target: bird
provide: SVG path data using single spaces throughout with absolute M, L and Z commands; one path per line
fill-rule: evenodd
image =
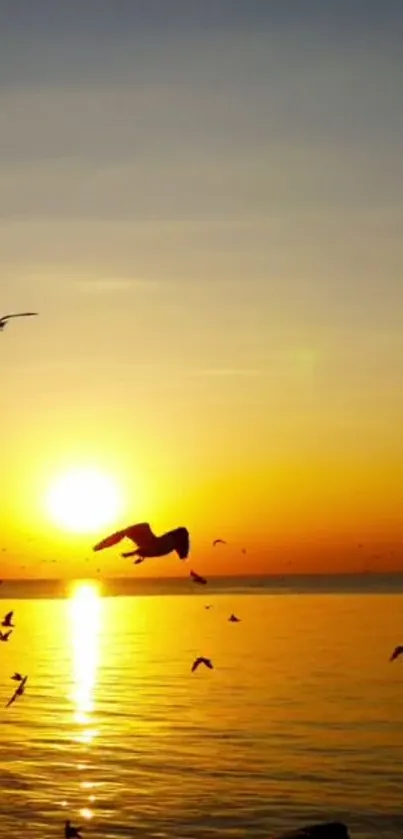
M 206 606 L 205 604 L 205 609 L 208 610 L 211 608 L 211 604 L 207 604 Z
M 94 552 L 113 546 L 126 537 L 139 546 L 136 550 L 122 553 L 122 557 L 137 556 L 138 558 L 133 562 L 136 564 L 143 562 L 145 558 L 164 556 L 174 551 L 177 553 L 180 559 L 186 559 L 189 553 L 190 544 L 189 533 L 185 527 L 179 527 L 173 530 L 167 532 L 160 536 L 156 536 L 152 531 L 148 523 L 140 523 L 116 532 L 107 537 L 93 547 Z
M 398 645 L 394 650 L 389 660 L 391 662 L 398 658 L 399 656 L 403 654 L 403 645 Z
M 65 839 L 74 839 L 77 837 L 81 839 L 81 833 L 82 827 L 74 827 L 68 819 L 65 823 L 65 827 L 64 831 Z
M 3 331 L 9 320 L 14 318 L 23 317 L 33 316 L 37 316 L 39 314 L 36 312 L 22 312 L 24 313 L 19 313 L 2 316 L 0 318 L 0 331 Z
M 5 707 L 7 708 L 15 702 L 18 697 L 23 695 L 25 689 L 25 685 L 27 681 L 28 677 L 29 676 L 25 676 L 20 683 L 17 688 L 13 695 L 8 702 Z
M 241 552 L 245 555 L 247 552 L 245 548 L 243 548 Z
M 12 632 L 12 630 L 7 631 L 9 632 L 4 633 L 0 631 L 0 641 L 5 642 L 7 642 Z
M 20 673 L 16 672 L 15 672 L 11 679 L 18 682 L 22 682 L 23 681 L 23 677 Z
M 228 619 L 229 622 L 240 622 L 240 620 L 236 615 L 232 613 Z
M 213 547 L 217 545 L 218 544 L 227 544 L 226 541 L 219 538 L 213 541 Z
M 14 628 L 14 625 L 12 624 L 12 620 L 14 612 L 10 610 L 5 616 L 0 626 Z
M 190 576 L 195 583 L 202 584 L 206 584 L 207 580 L 192 570 L 190 572 Z
M 203 657 L 197 657 L 193 663 L 191 670 L 193 672 L 195 672 L 197 668 L 198 668 L 200 664 L 204 664 L 207 668 L 211 670 L 213 669 L 213 665 L 210 659 Z

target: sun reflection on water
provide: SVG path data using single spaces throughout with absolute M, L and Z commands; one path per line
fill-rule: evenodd
M 97 733 L 91 726 L 91 715 L 94 709 L 93 695 L 99 658 L 99 637 L 101 610 L 101 598 L 96 584 L 83 582 L 76 585 L 70 600 L 71 634 L 73 653 L 73 671 L 74 689 L 71 697 L 75 705 L 74 720 L 82 728 L 75 739 L 84 744 L 90 744 Z

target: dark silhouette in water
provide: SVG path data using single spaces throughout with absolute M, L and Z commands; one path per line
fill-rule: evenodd
M 232 613 L 228 619 L 229 622 L 240 622 L 240 620 L 236 615 Z
M 39 314 L 35 312 L 23 312 L 25 313 L 20 313 L 12 314 L 0 317 L 0 331 L 3 331 L 9 320 L 15 318 L 32 316 L 36 316 Z
M 7 631 L 9 632 L 4 633 L 0 631 L 0 641 L 5 642 L 7 642 L 12 632 L 12 630 Z
M 122 553 L 122 557 L 137 556 L 136 564 L 142 562 L 146 558 L 164 556 L 174 551 L 177 553 L 180 559 L 186 559 L 189 552 L 190 543 L 188 530 L 181 526 L 158 537 L 153 533 L 148 523 L 140 523 L 129 527 L 123 530 L 115 532 L 94 546 L 93 550 L 96 551 L 111 547 L 120 542 L 125 536 L 139 546 L 135 551 Z
M 403 655 L 403 646 L 401 645 L 395 648 L 389 660 L 391 662 L 398 658 L 402 653 Z
M 205 585 L 207 582 L 207 580 L 192 570 L 190 572 L 190 576 L 195 583 L 201 584 Z
M 64 833 L 65 839 L 77 839 L 75 838 L 81 839 L 81 833 L 82 827 L 77 827 L 72 826 L 70 821 L 68 819 L 65 823 Z
M 211 670 L 213 669 L 213 665 L 210 659 L 203 657 L 197 657 L 193 663 L 191 670 L 193 672 L 195 672 L 198 667 L 202 664 L 204 664 L 207 668 Z
M 1 624 L 1 626 L 5 627 L 9 628 L 7 627 L 15 628 L 12 622 L 12 620 L 14 612 L 10 610 L 10 612 L 6 614 Z
M 5 707 L 7 708 L 13 704 L 16 700 L 18 697 L 22 696 L 25 690 L 25 685 L 27 681 L 28 676 L 25 676 L 20 683 L 13 695 L 8 702 Z

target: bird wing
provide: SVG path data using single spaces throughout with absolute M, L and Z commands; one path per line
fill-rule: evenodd
M 21 682 L 23 679 L 22 675 L 20 673 L 16 672 L 11 678 L 11 679 L 16 681 Z
M 148 523 L 140 523 L 130 526 L 126 531 L 126 535 L 136 544 L 140 547 L 145 547 L 155 540 L 156 537 Z
M 192 667 L 191 669 L 193 673 L 198 667 L 201 664 L 202 660 L 201 658 L 197 658 L 193 663 Z
M 3 634 L 3 640 L 7 641 L 11 634 L 11 630 L 7 631 L 9 632 Z
M 96 544 L 93 548 L 94 551 L 98 551 L 107 548 L 111 547 L 120 542 L 127 534 L 127 528 L 116 532 L 110 535 Z
M 227 543 L 223 540 L 221 539 L 217 539 L 213 541 L 213 546 L 217 545 L 218 544 L 225 544 Z
M 14 613 L 12 612 L 14 611 L 11 611 L 5 615 L 4 619 L 5 623 L 9 623 L 12 619 Z
M 171 531 L 173 541 L 174 549 L 177 553 L 180 559 L 186 559 L 189 553 L 190 545 L 190 541 L 189 534 L 188 530 L 184 527 L 180 527 L 175 530 Z
M 0 320 L 2 322 L 8 321 L 10 319 L 20 317 L 32 316 L 36 316 L 39 314 L 36 312 L 22 312 L 24 313 L 19 313 L 11 314 L 4 316 L 1 317 Z
M 16 700 L 18 696 L 19 694 L 20 696 L 20 691 L 21 685 L 19 685 L 12 696 L 9 700 L 5 707 L 6 708 L 10 707 Z
M 390 661 L 394 661 L 397 657 L 403 653 L 403 646 L 399 645 L 401 646 L 397 646 L 393 652 L 390 658 Z

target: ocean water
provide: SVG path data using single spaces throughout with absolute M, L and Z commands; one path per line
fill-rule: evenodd
M 318 820 L 345 820 L 353 837 L 400 837 L 403 830 L 403 659 L 390 664 L 388 658 L 396 643 L 403 642 L 403 594 L 394 580 L 388 586 L 373 579 L 335 589 L 330 583 L 285 586 L 218 584 L 206 591 L 186 586 L 185 593 L 168 593 L 107 596 L 113 585 L 79 582 L 67 598 L 23 597 L 11 584 L 2 586 L 1 610 L 14 609 L 16 627 L 8 643 L 0 644 L 0 756 L 1 762 L 0 837 L 62 836 L 64 819 L 83 825 L 86 837 L 149 837 L 266 836 Z M 4 706 L 16 686 L 10 677 L 17 670 L 29 676 L 26 693 L 7 710 Z M 189 669 L 198 654 L 212 658 L 214 671 Z M 237 625 L 227 622 L 232 611 L 242 619 Z

